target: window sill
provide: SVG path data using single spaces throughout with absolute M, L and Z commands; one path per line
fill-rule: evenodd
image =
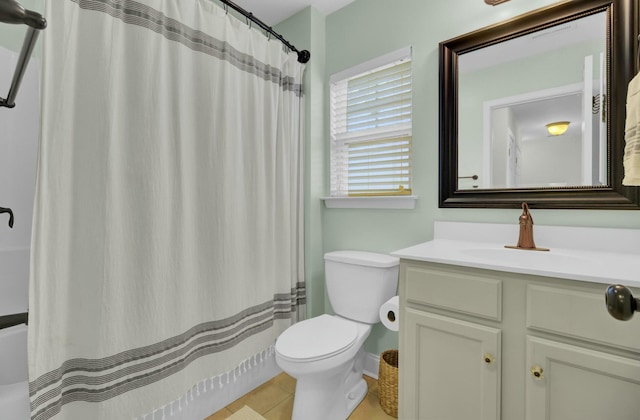
M 321 197 L 325 204 L 326 208 L 343 208 L 376 209 L 414 209 L 418 196 L 412 195 L 406 196 L 392 196 L 370 197 Z

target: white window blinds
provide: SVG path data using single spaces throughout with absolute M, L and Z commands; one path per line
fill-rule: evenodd
M 412 110 L 411 49 L 407 48 L 332 76 L 330 87 L 331 149 L 331 196 L 337 197 L 352 196 L 406 195 L 411 194 L 411 144 Z

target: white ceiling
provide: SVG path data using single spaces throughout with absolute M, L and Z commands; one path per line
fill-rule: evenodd
M 235 3 L 268 25 L 272 26 L 277 24 L 307 7 L 312 6 L 324 14 L 327 15 L 341 8 L 355 0 L 234 0 Z

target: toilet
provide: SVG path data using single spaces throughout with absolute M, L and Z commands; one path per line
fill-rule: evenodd
M 367 385 L 363 378 L 363 371 L 365 355 L 363 344 L 370 333 L 373 325 L 379 322 L 379 307 L 396 294 L 399 265 L 398 258 L 383 254 L 359 251 L 333 251 L 325 254 L 325 276 L 327 293 L 335 315 L 324 314 L 292 325 L 279 336 L 275 345 L 276 362 L 282 370 L 297 380 L 294 401 L 292 420 L 345 420 L 367 394 Z

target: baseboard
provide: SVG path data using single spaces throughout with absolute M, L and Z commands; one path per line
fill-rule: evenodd
M 364 374 L 375 379 L 378 379 L 379 363 L 380 359 L 379 355 L 366 352 L 365 355 L 364 370 L 363 368 Z

